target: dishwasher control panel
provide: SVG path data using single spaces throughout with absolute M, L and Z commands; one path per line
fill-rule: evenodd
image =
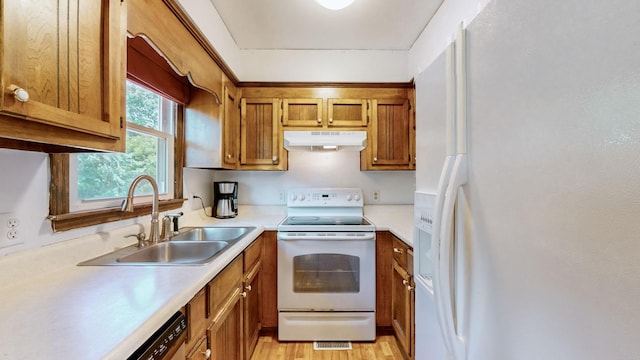
M 185 315 L 181 312 L 177 312 L 139 348 L 127 360 L 159 360 L 164 359 L 171 349 L 175 346 L 179 346 L 178 340 L 182 337 L 183 333 L 186 334 L 187 324 Z

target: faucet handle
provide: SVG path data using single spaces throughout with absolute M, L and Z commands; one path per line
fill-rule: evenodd
M 165 214 L 165 217 L 169 217 L 173 222 L 173 233 L 174 235 L 178 233 L 179 229 L 179 217 L 183 216 L 185 214 L 182 212 L 177 212 L 179 213 L 175 213 Z
M 147 235 L 143 232 L 136 234 L 131 234 L 125 235 L 125 238 L 132 237 L 136 237 L 138 241 L 138 245 L 136 246 L 140 247 L 140 248 L 145 246 L 146 244 L 145 240 L 146 236 Z

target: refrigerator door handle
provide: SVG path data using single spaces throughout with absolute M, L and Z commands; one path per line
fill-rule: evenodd
M 455 206 L 457 198 L 458 189 L 467 183 L 468 178 L 467 165 L 467 154 L 457 154 L 444 199 L 440 232 L 440 240 L 438 270 L 438 281 L 439 298 L 442 306 L 438 308 L 443 319 L 441 323 L 446 343 L 450 344 L 453 356 L 457 360 L 466 358 L 465 342 L 461 333 L 463 329 L 456 329 L 456 325 L 453 312 L 455 298 L 452 293 L 452 272 L 454 264 L 452 262 L 453 229 L 455 217 Z M 465 284 L 458 284 L 458 288 L 466 289 Z M 463 281 L 465 277 L 461 276 L 455 280 Z M 462 294 L 458 294 L 458 300 L 461 301 L 463 297 Z M 458 259 L 458 262 L 464 263 L 466 259 Z M 462 221 L 462 219 L 457 219 L 457 221 Z M 457 314 L 459 317 L 463 314 Z

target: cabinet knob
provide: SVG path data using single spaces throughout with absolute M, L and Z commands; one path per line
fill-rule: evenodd
M 251 291 L 252 290 L 252 286 L 251 285 L 247 285 L 246 287 L 245 285 L 245 289 L 248 291 Z
M 274 164 L 278 164 L 278 156 L 273 156 L 272 159 L 272 163 Z
M 333 119 L 331 118 L 329 118 L 329 123 L 332 124 L 333 123 Z
M 29 94 L 26 90 L 15 85 L 10 85 L 8 89 L 10 93 L 12 93 L 15 99 L 20 102 L 27 102 L 29 99 Z
M 407 285 L 407 291 L 409 291 L 409 292 L 413 291 L 414 287 L 413 287 L 409 285 L 408 287 Z
M 232 155 L 231 154 L 227 154 L 226 157 L 227 159 L 231 159 L 232 157 Z
M 373 162 L 377 162 L 378 160 L 377 156 L 376 158 L 375 156 L 373 159 Z
M 403 286 L 404 284 L 405 286 L 409 284 L 408 280 L 404 279 L 403 278 L 402 284 L 403 282 Z
M 208 349 L 207 350 L 202 352 L 202 353 L 205 357 L 205 359 L 209 359 L 211 356 L 211 351 L 212 350 Z
M 320 118 L 317 119 L 318 124 L 321 124 L 322 123 L 322 119 Z
M 401 254 L 403 253 L 403 250 L 395 247 L 394 246 L 393 251 L 394 253 Z
M 241 293 L 240 292 L 240 296 L 242 296 L 244 298 L 248 297 L 246 296 L 248 295 L 246 291 Z

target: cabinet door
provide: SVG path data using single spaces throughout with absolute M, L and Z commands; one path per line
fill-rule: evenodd
M 186 306 L 185 312 L 186 314 L 188 327 L 187 338 L 187 352 L 190 353 L 194 347 L 200 346 L 200 339 L 204 337 L 206 328 L 207 328 L 206 293 L 205 289 L 203 288 L 194 296 Z
M 323 123 L 322 114 L 322 99 L 314 98 L 316 99 L 283 99 L 282 105 L 283 113 L 282 123 L 284 127 L 321 127 Z
M 415 130 L 410 111 L 409 101 L 406 99 L 374 99 L 372 102 L 372 120 L 369 129 L 369 137 L 368 141 L 369 145 L 366 151 L 368 155 L 367 163 L 362 166 L 363 170 L 370 169 L 382 169 L 386 170 L 401 169 L 407 170 L 415 168 L 412 151 L 415 140 Z
M 226 84 L 224 90 L 224 107 L 223 130 L 223 167 L 232 169 L 237 167 L 239 150 L 240 126 L 240 113 L 238 103 L 236 100 L 236 88 L 231 84 Z
M 260 261 L 254 265 L 253 269 L 245 275 L 244 290 L 246 296 L 244 299 L 244 339 L 246 359 L 250 358 L 257 344 L 261 327 L 261 304 L 260 300 L 261 296 L 260 277 L 261 263 Z
M 49 129 L 63 128 L 108 139 L 117 140 L 123 137 L 125 62 L 125 39 L 124 12 L 127 4 L 117 0 L 44 0 L 40 1 L 4 1 L 2 5 L 2 44 L 1 73 L 3 89 L 0 110 L 3 114 L 18 117 L 29 127 L 32 122 L 50 125 Z M 49 139 L 63 136 L 55 133 L 49 133 Z M 53 143 L 64 143 L 64 139 L 52 139 Z M 124 151 L 124 140 L 121 146 L 120 151 Z
M 186 360 L 206 360 L 210 358 L 208 347 L 207 336 L 203 336 L 197 340 L 196 344 L 186 357 Z
M 273 98 L 261 98 L 251 99 L 243 98 L 241 101 L 241 145 L 240 164 L 242 168 L 247 169 L 278 170 L 286 170 L 286 159 L 283 159 L 284 155 L 284 149 L 279 138 L 281 133 L 279 124 L 280 106 L 280 100 Z
M 407 355 L 411 356 L 412 350 L 411 344 L 412 330 L 412 299 L 413 289 L 410 276 L 405 269 L 400 266 L 394 259 L 393 264 L 392 291 L 392 325 L 397 339 L 403 349 Z
M 238 288 L 220 311 L 221 316 L 213 322 L 208 332 L 210 341 L 211 359 L 216 360 L 240 360 L 244 358 L 244 350 L 242 342 L 242 327 L 243 313 L 242 309 L 243 303 L 243 298 L 239 288 Z
M 368 112 L 369 102 L 365 99 L 334 99 L 327 99 L 328 125 L 330 127 L 365 127 L 368 125 L 369 117 L 369 110 Z

